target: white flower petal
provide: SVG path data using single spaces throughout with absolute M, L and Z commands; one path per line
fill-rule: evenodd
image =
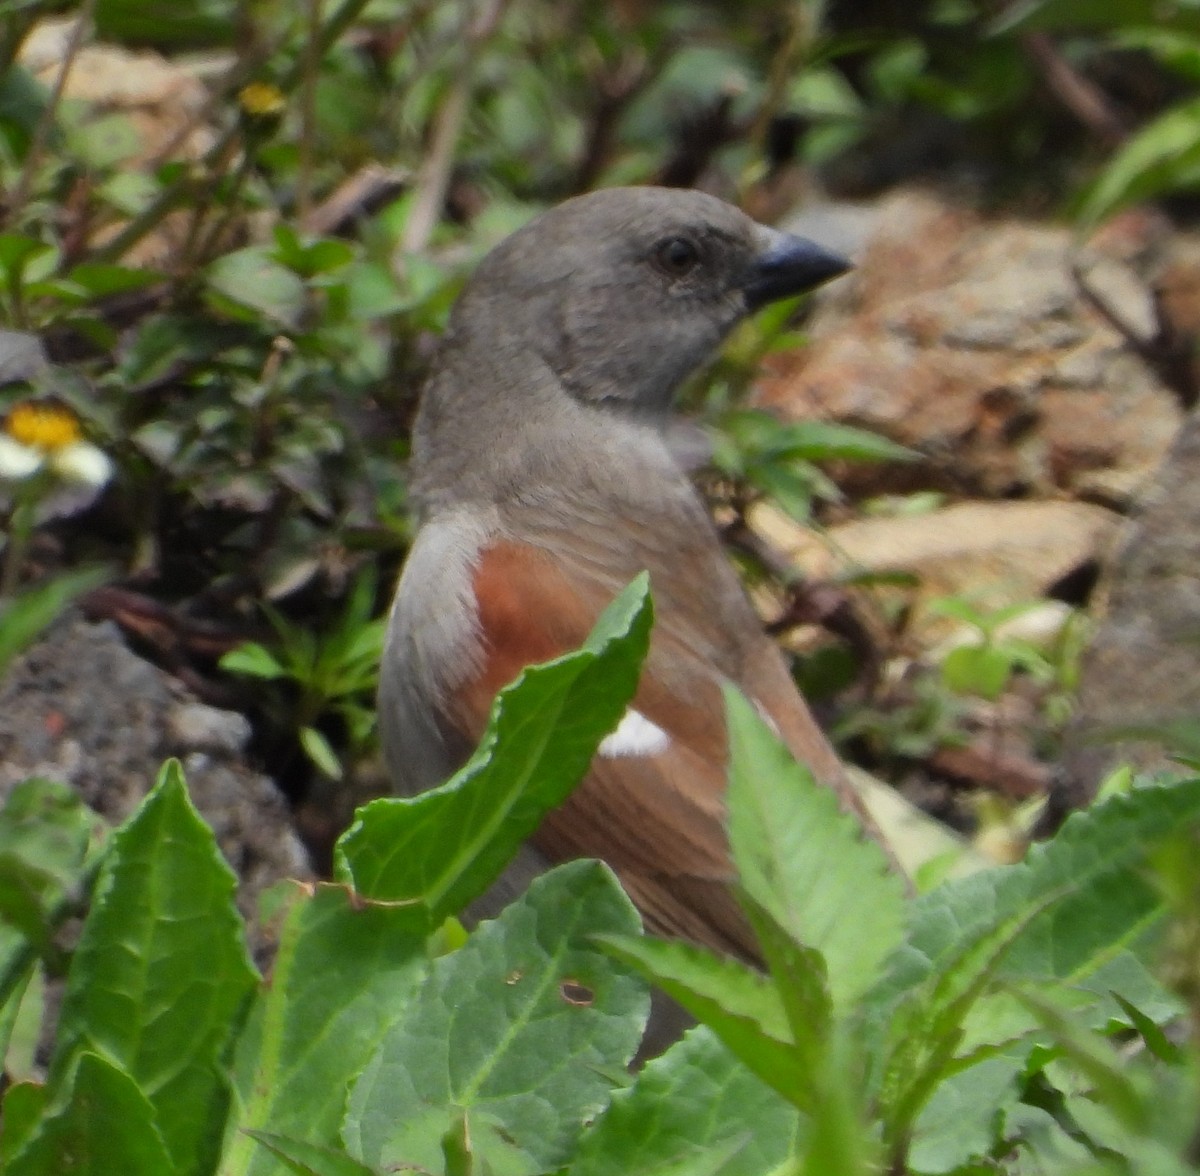
M 52 468 L 65 479 L 96 487 L 104 485 L 112 475 L 112 462 L 103 451 L 88 442 L 78 441 L 63 447 L 55 452 L 51 459 Z
M 25 478 L 37 471 L 43 463 L 44 457 L 40 451 L 20 443 L 6 435 L 0 434 L 0 479 L 17 480 Z

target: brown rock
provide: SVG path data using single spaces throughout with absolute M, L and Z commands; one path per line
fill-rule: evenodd
M 952 623 L 921 618 L 925 606 L 935 597 L 960 594 L 984 610 L 1038 599 L 1052 586 L 1088 562 L 1101 558 L 1120 520 L 1103 507 L 1086 503 L 1005 501 L 960 503 L 921 515 L 855 520 L 818 533 L 801 528 L 776 508 L 760 504 L 751 511 L 749 522 L 759 535 L 785 554 L 808 579 L 834 579 L 861 572 L 912 572 L 919 580 L 915 595 L 917 623 L 925 637 L 943 635 Z
M 917 466 L 850 470 L 848 486 L 863 492 L 929 486 L 980 496 L 1067 492 L 1122 506 L 1159 464 L 1179 427 L 1182 414 L 1175 395 L 1110 320 L 1114 316 L 1144 339 L 1153 336 L 1157 320 L 1149 276 L 1178 242 L 1164 241 L 1158 220 L 1137 215 L 1097 238 L 1097 244 L 1081 256 L 1067 228 L 988 220 L 925 195 L 904 193 L 881 202 L 855 273 L 833 288 L 812 322 L 810 347 L 778 358 L 760 388 L 760 399 L 793 420 L 808 418 L 862 425 L 919 450 L 927 459 Z M 1076 266 L 1112 316 L 1083 295 L 1075 275 Z

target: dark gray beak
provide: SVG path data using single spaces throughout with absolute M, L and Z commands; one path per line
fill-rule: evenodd
M 756 260 L 744 289 L 747 306 L 752 312 L 773 301 L 809 291 L 853 268 L 846 259 L 825 249 L 808 239 L 774 230 L 764 229 L 764 248 Z

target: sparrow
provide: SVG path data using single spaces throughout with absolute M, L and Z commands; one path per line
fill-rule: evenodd
M 378 697 L 380 731 L 389 772 L 398 791 L 411 795 L 444 781 L 469 757 L 484 731 L 493 699 L 523 668 L 578 648 L 605 607 L 640 571 L 648 572 L 657 618 L 635 699 L 570 799 L 546 818 L 533 843 L 548 864 L 586 855 L 613 867 L 650 930 L 751 959 L 759 953 L 733 893 L 723 806 L 727 753 L 722 685 L 736 684 L 814 777 L 856 808 L 841 762 L 817 725 L 728 561 L 709 513 L 672 450 L 669 412 L 676 389 L 747 315 L 775 300 L 810 290 L 848 270 L 848 263 L 809 240 L 756 223 L 733 206 L 698 191 L 641 187 L 601 190 L 569 200 L 534 219 L 496 247 L 481 263 L 454 306 L 418 406 L 409 479 L 418 527 L 391 608 Z

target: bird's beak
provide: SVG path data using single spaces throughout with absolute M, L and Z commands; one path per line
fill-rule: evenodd
M 846 259 L 823 248 L 809 239 L 764 227 L 761 231 L 762 248 L 754 263 L 744 289 L 748 309 L 752 312 L 773 301 L 806 292 L 850 270 L 853 266 Z

